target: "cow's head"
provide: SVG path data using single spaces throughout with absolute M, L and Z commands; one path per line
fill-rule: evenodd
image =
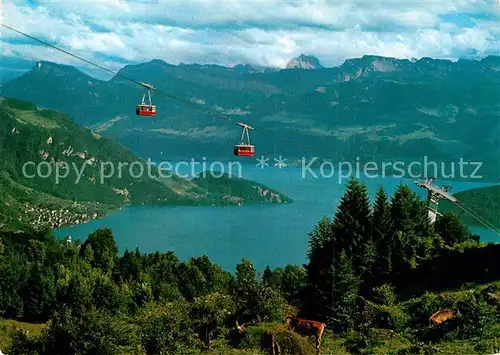
M 245 331 L 247 327 L 247 325 L 245 324 L 240 325 L 238 322 L 238 320 L 235 321 L 236 329 L 237 329 L 239 333 L 241 333 L 245 332 Z
M 290 329 L 296 327 L 298 323 L 298 318 L 289 316 L 290 317 L 287 317 L 285 322 L 288 328 Z

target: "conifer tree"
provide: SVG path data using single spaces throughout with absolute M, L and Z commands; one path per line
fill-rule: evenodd
M 385 237 L 385 234 L 389 233 L 391 225 L 390 204 L 386 193 L 382 186 L 379 186 L 376 195 L 373 208 L 373 240 L 376 245 L 378 245 L 382 242 Z
M 345 251 L 340 251 L 336 267 L 331 266 L 330 271 L 333 277 L 334 283 L 332 290 L 331 303 L 329 322 L 334 330 L 340 332 L 346 332 L 354 327 L 357 316 L 357 312 L 356 308 L 360 284 L 360 279 L 356 274 L 354 266 L 351 259 L 347 255 Z
M 308 271 L 309 291 L 316 301 L 307 311 L 324 319 L 332 315 L 332 305 L 337 302 L 337 295 L 342 298 L 342 291 L 337 292 L 335 283 L 338 279 L 336 272 L 342 251 L 352 264 L 355 275 L 360 275 L 367 281 L 371 279 L 373 266 L 375 259 L 375 251 L 371 235 L 371 210 L 367 188 L 354 178 L 349 181 L 346 192 L 341 199 L 333 224 L 327 219 L 323 219 L 310 235 L 309 248 L 309 260 Z
M 428 208 L 425 202 L 420 199 L 416 193 L 412 192 L 413 198 L 412 214 L 414 222 L 414 234 L 419 237 L 427 237 L 432 236 L 432 232 L 433 230 L 431 221 L 429 217 Z
M 395 235 L 393 252 L 391 255 L 391 259 L 392 269 L 393 273 L 399 273 L 404 271 L 408 269 L 415 261 L 415 256 L 411 251 L 415 249 L 415 245 L 412 245 L 412 240 L 410 236 L 406 233 L 399 231 Z
M 339 205 L 338 210 L 335 216 L 333 229 L 336 237 L 338 238 L 336 248 L 337 252 L 345 250 L 347 257 L 353 257 L 353 263 L 356 271 L 359 272 L 368 265 L 361 265 L 366 261 L 362 259 L 361 254 L 363 247 L 363 243 L 370 243 L 372 231 L 371 220 L 371 213 L 369 197 L 366 187 L 353 177 L 348 184 L 346 193 L 343 196 Z
M 358 252 L 359 254 L 359 275 L 361 282 L 360 291 L 363 296 L 369 296 L 372 290 L 375 285 L 375 269 L 377 253 L 375 245 L 371 237 L 363 242 Z
M 46 321 L 50 314 L 50 310 L 53 309 L 56 297 L 56 280 L 53 271 L 47 266 L 37 262 L 31 267 L 29 277 L 26 283 L 26 288 L 23 297 L 25 301 L 25 317 L 34 321 Z
M 245 258 L 244 258 L 241 263 L 236 266 L 236 279 L 238 288 L 242 291 L 246 290 L 251 289 L 258 283 L 257 279 L 257 275 L 254 267 L 251 261 Z
M 236 287 L 234 296 L 236 300 L 236 309 L 237 318 L 242 322 L 282 321 L 283 319 L 286 303 L 279 290 L 265 285 L 258 281 L 256 272 L 252 263 L 248 259 L 243 259 L 241 263 L 236 266 Z
M 309 260 L 309 264 L 315 263 L 326 262 L 327 260 L 323 258 L 319 258 L 324 255 L 324 251 L 334 239 L 331 218 L 325 217 L 318 222 L 313 231 L 309 235 L 309 247 L 307 255 Z
M 279 289 L 281 289 L 282 285 L 282 279 L 284 271 L 283 269 L 278 267 L 274 270 L 273 270 L 268 266 L 267 265 L 263 273 L 262 280 L 263 285 L 274 288 Z
M 414 230 L 414 219 L 412 215 L 413 209 L 413 193 L 408 186 L 404 185 L 398 187 L 392 198 L 391 203 L 391 216 L 393 224 L 393 229 L 396 233 L 399 231 L 407 233 L 406 232 Z
M 425 203 L 420 199 L 418 195 L 407 186 L 403 185 L 398 187 L 391 201 L 391 216 L 393 221 L 393 225 L 396 231 L 402 231 L 406 233 L 410 232 L 419 237 L 426 237 L 431 235 L 432 228 Z
M 255 297 L 258 291 L 259 283 L 257 279 L 257 274 L 251 261 L 247 259 L 243 259 L 241 263 L 236 266 L 236 280 L 235 297 L 237 301 L 237 313 L 242 318 L 241 321 L 245 321 L 252 318 L 254 313 L 255 305 L 257 301 Z
M 337 262 L 333 261 L 326 272 L 324 296 L 325 300 L 324 314 L 322 314 L 323 318 L 328 322 L 329 327 L 334 328 L 341 320 L 341 316 L 337 314 L 339 313 L 338 304 L 339 301 L 342 296 L 338 287 L 337 282 Z
M 141 256 L 137 248 L 136 252 L 132 252 L 125 250 L 123 257 L 118 260 L 118 266 L 117 270 L 118 274 L 118 279 L 123 280 L 129 281 L 133 281 L 138 279 L 142 271 L 141 260 Z
M 284 269 L 279 267 L 272 271 L 272 277 L 271 282 L 272 286 L 276 288 L 281 290 L 283 285 L 283 283 Z
M 452 245 L 456 243 L 461 243 L 472 238 L 471 234 L 467 226 L 462 223 L 457 215 L 450 213 L 444 213 L 442 216 L 438 217 L 435 226 L 435 230 L 438 235 L 443 239 L 444 243 L 448 245 Z
M 332 228 L 332 223 L 330 219 L 325 217 L 318 223 L 313 232 L 309 234 L 309 246 L 308 255 L 309 263 L 307 267 L 308 292 L 316 302 L 307 302 L 308 309 L 305 310 L 306 313 L 314 315 L 324 320 L 327 315 L 327 308 L 329 305 L 332 277 L 329 273 L 331 266 L 334 261 L 334 254 L 335 240 Z
M 377 191 L 373 211 L 373 239 L 376 250 L 375 275 L 375 283 L 378 284 L 384 283 L 387 279 L 391 271 L 391 256 L 394 243 L 394 237 L 392 229 L 391 208 L 388 198 L 382 186 L 380 186 Z
M 432 239 L 434 235 L 432 226 L 428 215 L 428 211 L 427 207 L 417 194 L 412 191 L 408 186 L 400 186 L 393 197 L 391 204 L 391 214 L 393 222 L 393 233 L 395 235 L 402 231 L 405 247 L 405 258 L 407 266 L 416 267 L 417 258 L 423 259 L 428 257 L 429 249 L 426 240 Z
M 273 284 L 273 273 L 269 266 L 266 266 L 266 267 L 263 274 L 263 280 L 262 278 L 263 283 L 267 286 L 272 286 Z
M 303 303 L 307 298 L 305 294 L 307 290 L 307 270 L 304 266 L 291 265 L 287 265 L 283 272 L 281 280 L 281 288 L 282 292 L 289 303 L 293 306 L 298 308 L 302 308 Z
M 392 232 L 394 240 L 393 252 L 391 258 L 392 268 L 393 272 L 401 272 L 411 265 L 415 263 L 416 251 L 416 246 L 418 242 L 416 234 L 416 220 L 415 215 L 417 198 L 407 185 L 399 186 L 392 198 L 391 203 Z
M 112 232 L 109 228 L 104 228 L 97 230 L 89 236 L 80 249 L 80 253 L 84 255 L 88 246 L 92 247 L 93 253 L 93 258 L 92 265 L 99 268 L 105 272 L 111 272 L 117 262 L 118 256 L 118 247 L 114 238 Z

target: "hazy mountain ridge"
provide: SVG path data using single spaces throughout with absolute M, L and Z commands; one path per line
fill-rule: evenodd
M 45 62 L 24 75 L 5 84 L 2 88 L 4 95 L 33 101 L 39 105 L 59 109 L 72 115 L 79 124 L 100 128 L 100 133 L 114 137 L 140 155 L 160 158 L 160 152 L 176 158 L 202 155 L 217 158 L 230 158 L 232 147 L 239 140 L 239 130 L 233 123 L 240 119 L 256 126 L 252 141 L 258 146 L 257 155 L 279 153 L 292 157 L 311 155 L 349 160 L 356 156 L 385 159 L 397 157 L 413 159 L 427 155 L 435 159 L 482 159 L 493 165 L 498 164 L 500 148 L 499 106 L 498 102 L 500 57 L 490 56 L 477 61 L 461 60 L 455 62 L 425 58 L 414 61 L 376 56 L 364 56 L 360 58 L 346 60 L 341 66 L 333 68 L 303 69 L 297 68 L 274 71 L 262 71 L 241 65 L 229 68 L 223 66 L 190 64 L 174 65 L 158 60 L 122 68 L 120 74 L 138 81 L 150 82 L 159 90 L 192 103 L 191 106 L 153 92 L 153 99 L 158 108 L 158 116 L 153 119 L 135 116 L 134 107 L 142 95 L 142 88 L 117 75 L 107 82 L 94 79 L 72 68 Z M 188 132 L 204 132 L 207 127 L 215 127 L 212 134 L 202 137 Z M 314 147 L 307 149 L 291 142 L 290 138 Z M 181 136 L 174 132 L 187 132 Z M 492 166 L 491 172 L 499 170 Z

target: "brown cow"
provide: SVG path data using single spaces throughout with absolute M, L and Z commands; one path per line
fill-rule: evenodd
M 429 319 L 429 325 L 439 325 L 444 322 L 454 317 L 458 314 L 458 310 L 446 309 L 433 313 Z
M 287 321 L 288 326 L 298 333 L 304 335 L 314 335 L 316 339 L 316 348 L 318 352 L 320 347 L 322 335 L 326 326 L 325 324 L 317 321 L 308 320 L 297 318 L 288 318 Z

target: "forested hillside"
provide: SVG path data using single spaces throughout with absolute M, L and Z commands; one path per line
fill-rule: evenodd
M 466 204 L 469 209 L 470 209 L 487 221 L 496 229 L 500 231 L 500 185 L 495 186 L 478 188 L 457 193 L 455 197 Z M 447 201 L 443 201 L 440 205 L 440 209 L 444 211 L 451 211 L 459 216 L 463 222 L 469 225 L 478 225 L 483 226 L 475 219 L 461 209 L 455 206 L 451 203 Z
M 275 203 L 288 202 L 289 198 L 277 192 L 265 186 L 255 182 L 234 178 L 226 174 L 216 179 L 210 179 L 210 171 L 190 182 L 176 176 L 174 171 L 161 170 L 135 155 L 122 145 L 78 125 L 63 113 L 48 109 L 42 109 L 30 103 L 9 98 L 0 98 L 0 204 L 6 208 L 0 215 L 0 229 L 11 229 L 55 227 L 81 223 L 101 216 L 107 212 L 128 204 L 212 204 Z
M 9 345 L 5 351 L 9 354 L 37 355 L 48 354 L 266 354 L 277 345 L 282 354 L 314 354 L 314 342 L 286 326 L 286 318 L 297 316 L 326 323 L 326 329 L 320 349 L 325 354 L 491 354 L 500 347 L 500 292 L 499 245 L 482 245 L 454 215 L 445 214 L 434 227 L 429 224 L 424 203 L 406 186 L 402 186 L 390 197 L 380 188 L 374 202 L 370 201 L 365 186 L 352 179 L 333 219 L 325 217 L 310 234 L 307 266 L 290 265 L 260 273 L 255 270 L 250 260 L 242 260 L 233 273 L 223 270 L 204 256 L 181 261 L 172 252 L 144 254 L 137 250 L 119 254 L 111 229 L 96 230 L 84 243 L 57 240 L 48 233 L 26 234 L 1 233 L 0 254 L 0 312 L 4 318 L 41 324 L 35 334 L 16 331 L 0 340 Z M 438 325 L 429 324 L 429 316 L 442 309 L 458 310 L 457 315 Z M 476 265 L 468 273 L 463 273 L 463 265 Z M 426 276 L 429 283 L 420 282 Z

